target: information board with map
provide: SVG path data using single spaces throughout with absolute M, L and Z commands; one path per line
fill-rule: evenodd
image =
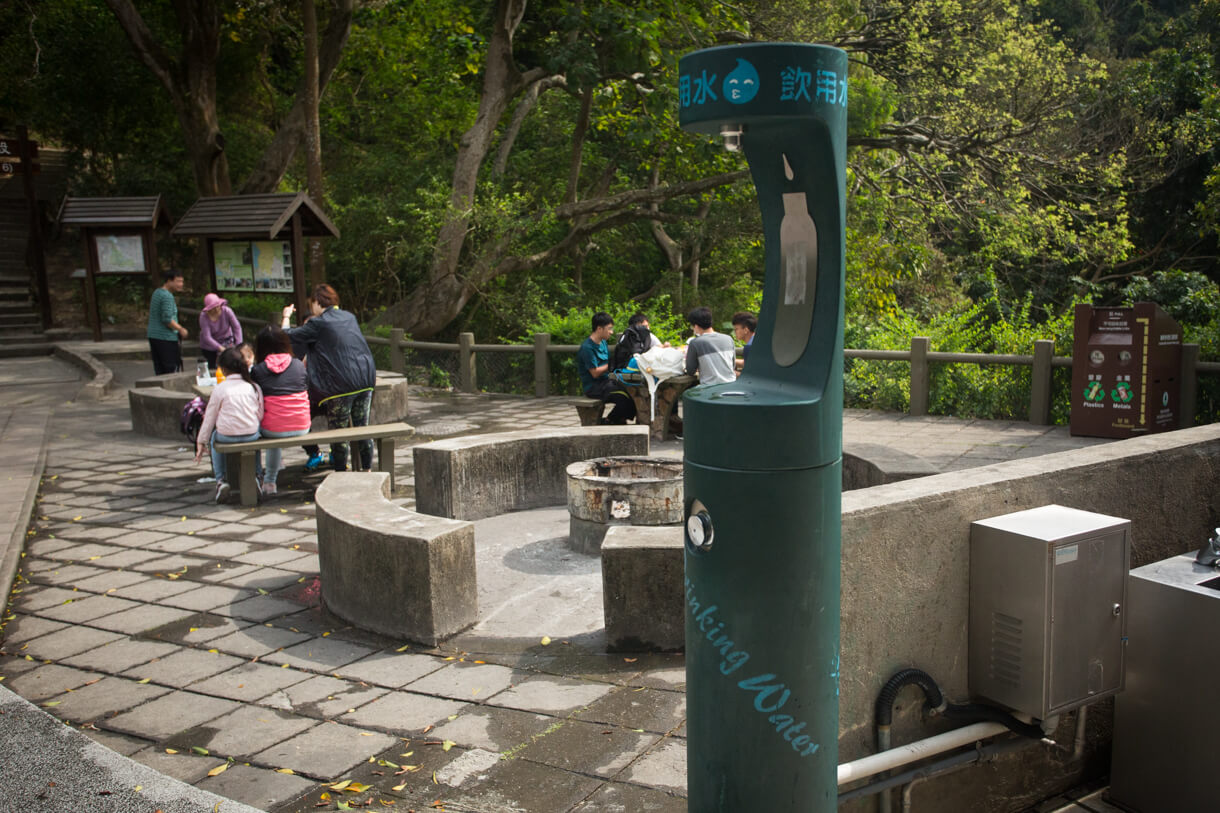
M 294 291 L 290 241 L 214 241 L 212 244 L 217 291 L 244 291 L 290 293 Z
M 98 271 L 102 273 L 127 274 L 146 272 L 143 239 L 140 235 L 130 235 L 100 234 L 95 237 L 98 260 Z

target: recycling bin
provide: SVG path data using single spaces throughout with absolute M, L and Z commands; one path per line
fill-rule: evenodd
M 1071 435 L 1122 438 L 1175 429 L 1179 424 L 1180 400 L 1181 330 L 1179 323 L 1155 304 L 1144 302 L 1130 307 L 1098 307 L 1079 303 L 1075 309 L 1070 426 Z

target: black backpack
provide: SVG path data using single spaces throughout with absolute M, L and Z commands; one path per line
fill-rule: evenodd
M 629 326 L 620 337 L 613 351 L 611 362 L 611 370 L 617 371 L 626 368 L 636 353 L 643 353 L 647 348 L 650 336 L 649 329 L 641 325 Z

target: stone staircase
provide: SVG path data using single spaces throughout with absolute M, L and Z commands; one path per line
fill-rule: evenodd
M 36 354 L 50 349 L 42 329 L 41 316 L 31 292 L 31 280 L 26 261 L 28 238 L 28 214 L 23 200 L 0 197 L 0 356 Z
M 31 268 L 27 263 L 29 217 L 20 176 L 0 179 L 0 357 L 44 354 L 51 351 L 51 343 L 42 328 L 40 311 L 35 300 Z M 35 176 L 35 192 L 43 206 L 54 210 L 62 199 L 66 185 L 66 171 L 64 153 L 58 150 L 40 150 L 41 173 Z

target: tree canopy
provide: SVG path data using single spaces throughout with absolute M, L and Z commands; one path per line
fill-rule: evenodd
M 759 0 L 733 5 L 695 0 L 600 2 L 413 0 L 333 0 L 319 5 L 318 76 L 324 202 L 344 236 L 331 247 L 327 275 L 363 317 L 426 337 L 473 327 L 482 335 L 520 336 L 552 313 L 605 301 L 678 309 L 710 303 L 720 316 L 757 302 L 763 263 L 757 212 L 743 159 L 676 127 L 676 64 L 681 54 L 714 44 L 758 40 L 826 42 L 850 52 L 848 310 L 862 326 L 893 315 L 923 316 L 977 306 L 981 315 L 1039 320 L 1062 314 L 1078 298 L 1120 302 L 1130 282 L 1177 270 L 1217 281 L 1220 229 L 1220 0 L 1150 0 L 1105 4 L 1092 0 Z M 77 183 L 95 192 L 166 193 L 182 208 L 199 194 L 305 188 L 305 34 L 300 3 L 222 0 L 167 4 L 141 0 L 49 0 L 5 6 L 0 21 L 11 34 L 0 46 L 0 124 L 24 120 L 44 139 L 74 149 L 82 171 Z

